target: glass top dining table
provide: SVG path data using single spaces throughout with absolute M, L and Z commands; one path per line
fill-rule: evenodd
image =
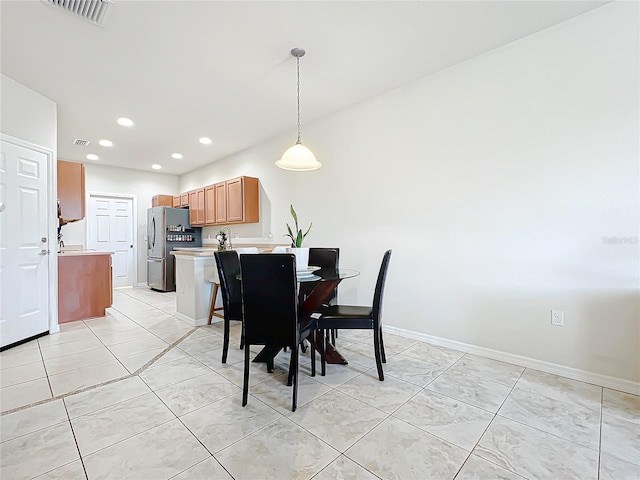
M 299 313 L 301 318 L 309 316 L 320 308 L 326 300 L 332 293 L 340 282 L 344 279 L 356 277 L 361 273 L 357 270 L 341 268 L 323 268 L 315 269 L 312 266 L 307 270 L 310 274 L 298 272 L 297 278 L 299 283 L 316 282 L 316 285 L 309 294 L 299 306 Z M 348 364 L 347 360 L 337 351 L 333 345 L 327 342 L 326 347 L 326 359 L 327 363 L 340 364 Z M 267 357 L 273 358 L 281 348 L 274 349 L 267 346 L 255 357 L 254 362 L 265 362 Z
M 298 282 L 302 282 L 333 281 L 340 281 L 343 279 L 354 277 L 359 275 L 359 271 L 351 269 L 335 268 L 319 268 L 310 266 L 309 269 L 304 272 L 297 272 L 297 278 Z

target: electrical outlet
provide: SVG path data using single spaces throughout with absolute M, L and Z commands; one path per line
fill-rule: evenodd
M 564 312 L 560 310 L 551 310 L 551 324 L 557 326 L 564 326 Z

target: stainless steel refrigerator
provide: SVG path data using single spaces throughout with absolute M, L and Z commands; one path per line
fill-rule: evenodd
M 175 291 L 175 257 L 168 253 L 176 247 L 202 247 L 201 227 L 189 227 L 189 210 L 166 207 L 155 207 L 148 209 L 147 222 L 147 270 L 148 286 L 154 290 L 165 291 Z

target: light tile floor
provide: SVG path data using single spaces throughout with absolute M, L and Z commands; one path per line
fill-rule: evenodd
M 327 377 L 309 377 L 309 355 L 301 358 L 298 412 L 291 413 L 291 388 L 286 386 L 287 353 L 277 356 L 275 373 L 267 374 L 264 365 L 252 364 L 249 404 L 241 408 L 242 352 L 239 348 L 239 324 L 234 325 L 228 363 L 221 365 L 222 325 L 194 328 L 175 317 L 175 295 L 139 288 L 114 291 L 114 304 L 105 317 L 61 325 L 61 332 L 0 353 L 1 458 L 0 475 L 3 479 L 258 479 L 457 479 L 640 480 L 640 397 L 392 335 L 386 334 L 387 360 L 384 383 L 378 382 L 369 332 L 341 331 L 337 346 L 351 364 L 344 366 L 328 365 Z

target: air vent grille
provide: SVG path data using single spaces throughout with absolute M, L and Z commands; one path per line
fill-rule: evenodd
M 99 26 L 103 26 L 106 18 L 107 13 L 112 2 L 111 0 L 42 0 L 43 3 L 65 10 L 90 22 Z
M 81 146 L 88 146 L 90 143 L 90 141 L 81 139 L 75 139 L 73 143 L 74 145 Z

